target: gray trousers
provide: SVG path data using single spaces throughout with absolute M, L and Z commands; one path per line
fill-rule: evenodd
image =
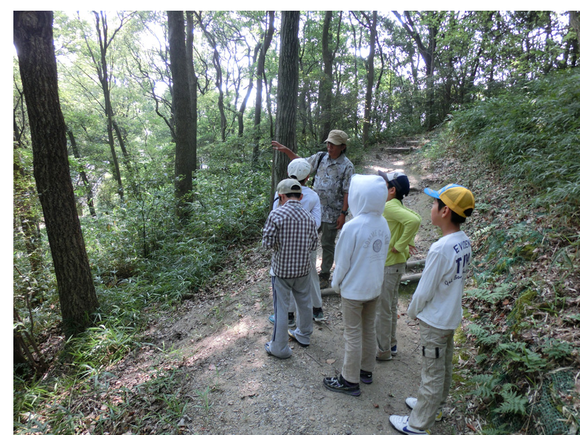
M 359 301 L 342 298 L 342 308 L 344 327 L 345 351 L 342 373 L 343 378 L 352 383 L 359 383 L 361 369 L 372 373 L 375 366 L 375 355 L 376 345 L 375 324 L 376 307 L 378 298 L 368 301 Z
M 442 330 L 433 327 L 420 320 L 420 329 L 421 345 L 423 354 L 422 363 L 421 382 L 417 397 L 417 404 L 410 414 L 409 425 L 417 429 L 426 430 L 431 428 L 435 422 L 436 416 L 444 405 L 449 392 L 452 378 L 452 363 L 454 347 L 454 330 Z
M 287 358 L 293 353 L 288 344 L 289 339 L 288 332 L 288 309 L 291 293 L 294 296 L 298 310 L 297 323 L 297 328 L 294 332 L 294 335 L 299 342 L 306 345 L 310 344 L 310 336 L 313 331 L 312 304 L 310 294 L 309 275 L 301 277 L 285 279 L 274 276 L 272 278 L 272 282 L 275 322 L 274 325 L 272 339 L 269 343 L 271 353 L 280 358 Z
M 318 276 L 316 267 L 317 255 L 317 250 L 311 252 L 310 257 L 311 268 L 309 273 L 310 287 L 310 293 L 312 301 L 312 306 L 315 308 L 322 308 L 322 300 L 321 295 L 320 284 Z M 289 312 L 296 313 L 296 305 L 295 300 L 292 293 L 291 295 L 289 307 Z
M 400 286 L 401 278 L 405 272 L 406 266 L 405 262 L 393 265 L 386 266 L 384 270 L 384 277 L 380 299 L 377 309 L 376 322 L 375 321 L 378 350 L 377 356 L 388 359 L 391 355 L 391 348 L 397 345 L 396 334 L 397 327 L 399 286 Z

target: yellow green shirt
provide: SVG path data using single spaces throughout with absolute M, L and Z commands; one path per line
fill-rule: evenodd
M 389 246 L 389 250 L 385 266 L 388 266 L 401 263 L 405 263 L 409 257 L 409 245 L 414 246 L 414 240 L 420 226 L 422 219 L 419 214 L 403 205 L 400 200 L 394 198 L 386 202 L 383 214 L 388 223 L 391 234 L 391 238 Z M 396 254 L 391 251 L 393 247 L 399 252 Z

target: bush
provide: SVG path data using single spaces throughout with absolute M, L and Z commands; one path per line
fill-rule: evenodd
M 450 127 L 451 136 L 482 154 L 492 163 L 500 166 L 508 178 L 524 181 L 537 191 L 536 205 L 561 208 L 563 212 L 577 213 L 580 205 L 580 71 L 568 70 L 549 75 L 542 79 L 528 82 L 491 99 L 477 103 L 469 109 L 456 113 Z

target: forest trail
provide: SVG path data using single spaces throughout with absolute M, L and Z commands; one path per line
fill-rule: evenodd
M 353 397 L 326 390 L 322 383 L 323 377 L 336 375 L 341 368 L 344 354 L 343 330 L 339 295 L 323 296 L 323 308 L 327 320 L 316 324 L 309 348 L 293 345 L 293 356 L 285 361 L 267 355 L 263 347 L 273 331 L 267 317 L 273 312 L 268 255 L 256 248 L 243 254 L 246 265 L 244 281 L 229 274 L 230 282 L 223 283 L 221 274 L 219 287 L 215 286 L 194 299 L 185 301 L 172 319 L 161 320 L 147 331 L 152 346 L 143 347 L 119 366 L 111 388 L 131 387 L 144 381 L 143 377 L 153 372 L 178 368 L 187 375 L 182 377 L 178 387 L 189 402 L 180 421 L 180 434 L 351 434 L 356 435 L 397 434 L 388 421 L 389 414 L 409 414 L 404 398 L 415 394 L 419 385 L 421 364 L 417 323 L 408 319 L 406 311 L 410 290 L 402 290 L 399 311 L 398 332 L 399 352 L 391 362 L 377 362 L 371 385 L 361 384 L 361 397 Z M 421 192 L 426 185 L 438 187 L 419 169 L 409 166 L 405 154 L 389 154 L 381 148 L 374 149 L 359 172 L 376 175 L 377 170 L 402 170 L 409 176 L 412 189 L 404 203 L 424 216 L 417 240 L 419 254 L 411 259 L 424 258 L 430 245 L 438 236 L 429 219 L 431 200 Z M 463 419 L 449 402 L 448 416 L 434 427 L 433 434 L 458 434 L 467 433 Z

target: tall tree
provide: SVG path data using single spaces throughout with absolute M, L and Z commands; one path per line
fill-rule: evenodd
M 90 43 L 86 34 L 84 35 L 86 45 L 91 57 L 97 72 L 99 82 L 103 93 L 104 101 L 104 109 L 107 122 L 107 135 L 113 163 L 114 175 L 118 185 L 118 194 L 122 200 L 124 197 L 124 190 L 115 146 L 114 133 L 115 126 L 114 115 L 111 99 L 111 72 L 109 68 L 108 57 L 108 52 L 115 37 L 121 29 L 126 21 L 127 17 L 122 16 L 118 27 L 110 34 L 107 16 L 103 11 L 99 12 L 93 11 L 98 42 L 98 52 L 94 51 Z M 125 150 L 124 154 L 127 162 L 127 154 Z M 118 137 L 120 137 L 117 130 Z
M 68 160 L 65 122 L 61 111 L 58 90 L 57 70 L 52 30 L 53 12 L 14 12 L 14 42 L 17 50 L 21 79 L 26 102 L 31 134 L 34 162 L 34 174 L 42 208 L 58 286 L 59 298 L 65 333 L 69 335 L 82 330 L 90 324 L 90 314 L 98 307 L 98 302 L 76 207 Z
M 375 78 L 374 61 L 376 48 L 377 30 L 377 23 L 378 15 L 377 11 L 373 11 L 371 18 L 364 14 L 367 21 L 367 24 L 370 30 L 370 48 L 367 60 L 367 76 L 364 113 L 362 142 L 364 147 L 368 144 L 369 136 L 369 132 L 371 124 L 371 118 L 373 95 L 373 87 Z
M 261 127 L 262 104 L 263 96 L 263 84 L 268 83 L 265 74 L 265 66 L 266 54 L 272 41 L 274 30 L 274 21 L 275 11 L 268 11 L 266 19 L 266 29 L 264 30 L 263 41 L 260 47 L 260 52 L 258 58 L 256 73 L 256 92 L 254 116 L 254 139 L 255 143 L 253 151 L 253 161 L 256 165 L 259 155 L 259 144 L 262 136 Z
M 299 69 L 298 65 L 299 43 L 298 35 L 300 20 L 300 13 L 295 11 L 283 11 L 281 16 L 280 43 L 280 53 L 278 79 L 277 108 L 275 132 L 275 137 L 277 141 L 285 145 L 293 151 L 297 151 L 296 122 L 297 118 L 298 84 Z M 272 198 L 279 181 L 287 177 L 287 166 L 290 159 L 283 153 L 275 152 L 273 157 L 271 194 Z
M 183 201 L 187 201 L 192 191 L 192 172 L 195 168 L 195 153 L 194 140 L 195 134 L 190 93 L 185 38 L 184 15 L 182 11 L 167 11 L 168 23 L 171 71 L 173 79 L 173 111 L 175 120 L 176 142 L 175 165 L 175 184 L 177 197 Z M 179 213 L 184 212 L 181 206 Z
M 425 128 L 430 129 L 436 125 L 437 121 L 434 110 L 435 96 L 435 80 L 434 76 L 435 70 L 435 52 L 437 44 L 437 36 L 440 24 L 445 12 L 440 12 L 432 11 L 419 13 L 419 19 L 424 22 L 427 28 L 427 43 L 417 29 L 417 27 L 410 11 L 404 11 L 404 19 L 397 11 L 392 11 L 408 34 L 415 42 L 418 50 L 425 64 L 427 97 L 426 98 L 426 115 Z
M 195 171 L 198 167 L 197 162 L 197 133 L 198 121 L 197 117 L 198 99 L 198 78 L 195 71 L 193 57 L 193 34 L 194 30 L 193 11 L 186 11 L 186 51 L 187 61 L 186 66 L 188 74 L 188 79 L 190 96 L 193 136 L 191 139 L 192 155 L 190 156 L 191 160 L 189 162 L 192 166 L 191 171 Z
M 342 18 L 342 12 L 339 12 L 338 25 L 336 36 L 336 43 L 334 49 L 331 50 L 330 44 L 331 34 L 331 26 L 333 15 L 333 11 L 326 11 L 323 25 L 322 44 L 323 74 L 321 78 L 319 96 L 321 120 L 320 118 L 321 128 L 319 142 L 322 143 L 327 137 L 332 128 L 332 102 L 333 80 L 333 64 L 339 44 Z
M 216 75 L 215 78 L 215 83 L 218 94 L 218 107 L 220 114 L 220 130 L 222 142 L 225 142 L 226 136 L 227 122 L 225 112 L 223 82 L 223 76 L 220 52 L 218 48 L 218 44 L 214 34 L 208 28 L 208 24 L 203 21 L 202 16 L 202 11 L 198 12 L 194 12 L 198 22 L 208 42 L 213 49 L 212 62 L 214 66 Z

